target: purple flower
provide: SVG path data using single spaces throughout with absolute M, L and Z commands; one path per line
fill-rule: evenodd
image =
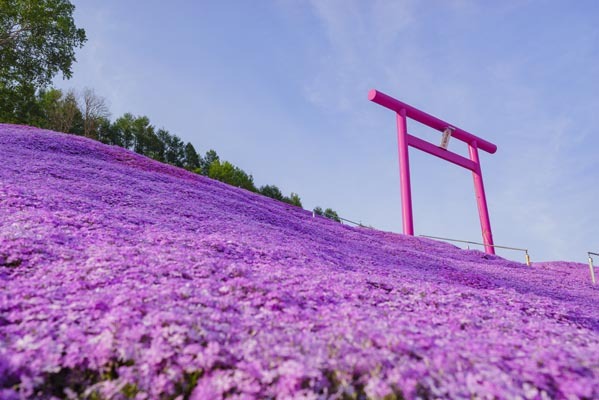
M 125 150 L 78 137 L 28 127 L 0 124 L 0 398 L 48 398 L 55 396 L 151 399 L 155 398 L 318 399 L 351 396 L 378 399 L 393 395 L 409 398 L 599 398 L 599 320 L 596 316 L 598 289 L 590 285 L 586 265 L 562 262 L 525 265 L 431 240 L 341 225 L 300 209 L 154 161 Z

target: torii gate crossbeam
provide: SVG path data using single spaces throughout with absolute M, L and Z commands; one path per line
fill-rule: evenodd
M 467 169 L 472 172 L 485 251 L 490 254 L 495 254 L 492 234 L 478 151 L 480 149 L 492 154 L 498 149 L 496 145 L 454 126 L 444 121 L 378 91 L 373 89 L 368 94 L 369 100 L 396 112 L 398 135 L 398 147 L 400 170 L 403 228 L 404 235 L 414 235 L 408 148 L 413 147 Z M 444 133 L 445 146 L 437 146 L 409 134 L 407 130 L 407 117 Z M 450 136 L 467 143 L 469 151 L 469 159 L 447 150 L 446 145 Z

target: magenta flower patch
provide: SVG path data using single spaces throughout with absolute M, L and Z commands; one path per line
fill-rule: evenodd
M 0 125 L 0 398 L 104 398 L 278 399 L 373 398 L 599 398 L 599 345 L 598 290 L 590 284 L 585 265 L 570 263 L 541 263 L 533 267 L 430 240 L 341 225 L 301 209 L 153 161 L 120 148 L 107 146 L 84 138 L 20 126 Z

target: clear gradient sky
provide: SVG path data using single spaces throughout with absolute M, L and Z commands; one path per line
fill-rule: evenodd
M 564 260 L 586 262 L 586 250 L 599 251 L 599 7 L 598 1 L 471 1 L 467 0 L 421 1 L 171 1 L 75 0 L 77 24 L 86 30 L 89 40 L 79 52 L 71 81 L 55 80 L 60 88 L 91 88 L 107 99 L 114 119 L 126 112 L 148 116 L 154 125 L 165 128 L 190 142 L 202 153 L 210 148 L 253 175 L 257 185 L 276 184 L 286 193 L 298 192 L 307 210 L 317 205 L 336 209 L 340 216 L 394 232 L 402 232 L 395 118 L 392 112 L 366 100 L 369 89 L 376 88 L 498 145 L 497 154 L 480 153 L 496 244 L 529 248 L 533 261 Z M 416 233 L 481 241 L 480 228 L 470 172 L 411 148 L 410 152 Z M 407 128 L 419 137 L 438 144 L 441 133 L 411 124 Z M 450 149 L 466 155 L 466 145 L 452 140 Z M 523 261 L 522 254 L 504 251 L 498 254 Z

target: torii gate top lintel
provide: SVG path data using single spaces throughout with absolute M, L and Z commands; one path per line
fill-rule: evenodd
M 417 109 L 379 91 L 373 89 L 368 92 L 368 99 L 395 112 L 400 113 L 402 109 L 405 110 L 406 116 L 425 125 L 442 132 L 448 127 L 453 128 L 452 137 L 460 140 L 469 144 L 475 142 L 478 148 L 492 154 L 498 150 L 496 145 L 448 123 L 423 111 Z
M 367 95 L 369 100 L 396 112 L 397 118 L 398 147 L 400 166 L 403 228 L 405 234 L 414 235 L 412 208 L 408 147 L 411 146 L 472 171 L 483 239 L 486 253 L 494 254 L 494 248 L 492 235 L 478 152 L 479 149 L 492 154 L 496 152 L 497 146 L 492 143 L 454 126 L 440 119 L 376 90 L 372 89 Z M 409 134 L 407 130 L 407 117 L 444 133 L 441 146 L 436 146 L 431 143 Z M 468 144 L 469 158 L 464 157 L 456 153 L 447 150 L 447 144 L 450 136 Z

